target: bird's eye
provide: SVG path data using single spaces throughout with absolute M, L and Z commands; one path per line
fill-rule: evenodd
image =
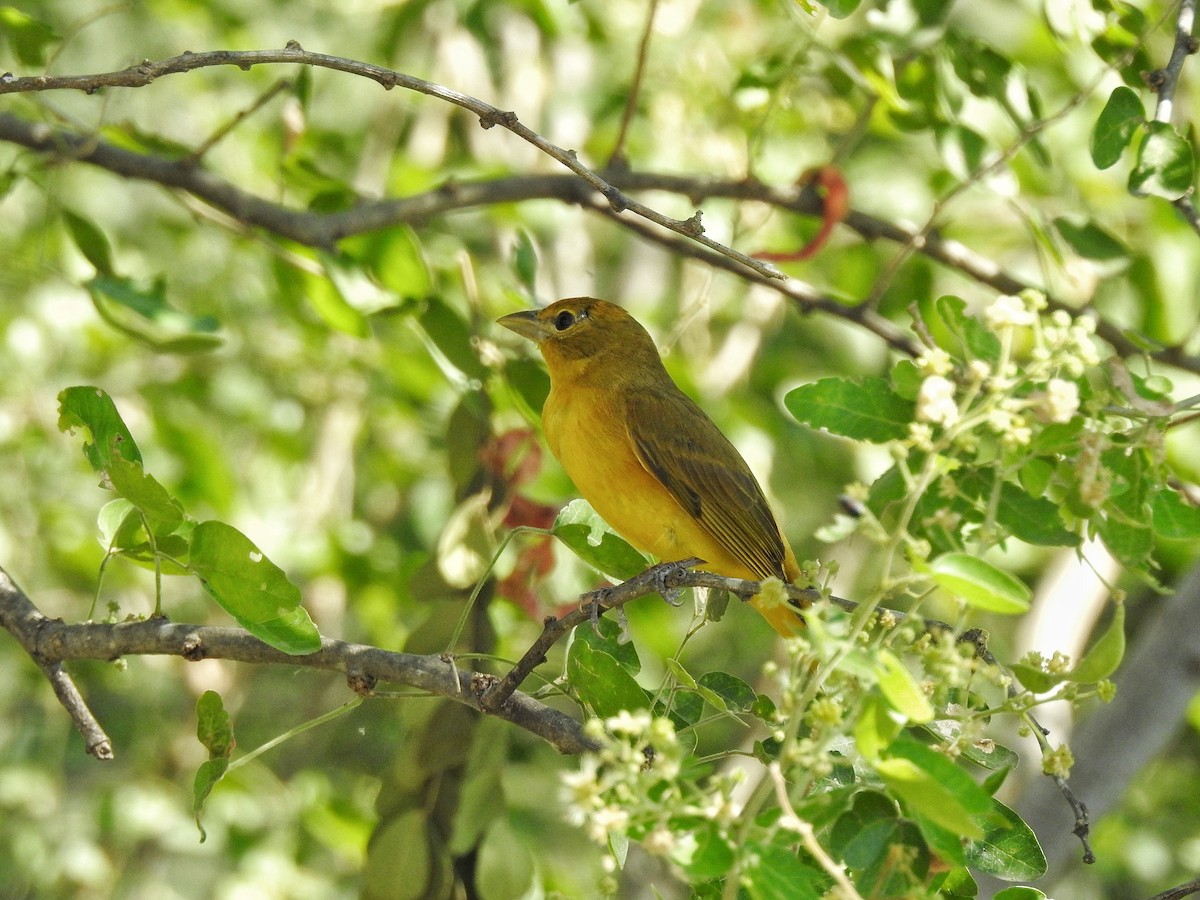
M 561 332 L 566 330 L 572 326 L 576 322 L 575 315 L 569 311 L 562 311 L 555 317 L 554 324 L 556 329 Z

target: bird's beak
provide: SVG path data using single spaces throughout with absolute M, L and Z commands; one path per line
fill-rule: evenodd
M 506 315 L 498 319 L 497 323 L 522 336 L 539 344 L 544 338 L 546 334 L 543 323 L 538 319 L 536 310 L 524 310 Z

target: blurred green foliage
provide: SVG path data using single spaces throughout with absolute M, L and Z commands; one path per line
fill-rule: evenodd
M 494 549 L 511 522 L 514 457 L 497 452 L 494 436 L 536 424 L 545 373 L 490 324 L 498 314 L 565 295 L 592 294 L 622 302 L 652 329 L 678 382 L 702 402 L 762 475 L 800 559 L 829 553 L 812 535 L 832 518 L 844 483 L 877 477 L 892 461 L 789 419 L 781 399 L 790 388 L 831 375 L 876 380 L 889 371 L 887 347 L 847 318 L 795 315 L 779 295 L 642 243 L 611 221 L 553 199 L 470 208 L 347 239 L 321 252 L 240 224 L 184 192 L 0 143 L 0 561 L 47 615 L 82 621 L 100 591 L 96 617 L 148 616 L 156 608 L 154 573 L 120 558 L 106 566 L 96 518 L 111 497 L 57 420 L 60 391 L 95 384 L 112 397 L 156 479 L 195 521 L 229 522 L 290 577 L 322 634 L 413 652 L 440 652 Z M 1155 98 L 1141 78 L 1170 56 L 1174 7 L 1166 2 L 885 0 L 818 5 L 784 0 L 662 1 L 624 157 L 636 169 L 791 184 L 809 167 L 837 162 L 856 210 L 951 238 L 1072 307 L 1086 306 L 1153 349 L 1193 338 L 1200 295 L 1196 233 L 1168 203 L 1195 184 L 1191 122 L 1147 123 Z M 223 696 L 241 753 L 342 704 L 348 691 L 335 677 L 308 671 L 143 657 L 69 666 L 118 751 L 115 763 L 90 760 L 42 677 L 11 639 L 0 642 L 0 897 L 442 896 L 456 880 L 475 880 L 486 897 L 593 895 L 605 878 L 604 854 L 565 819 L 556 772 L 575 766 L 529 735 L 435 698 L 374 699 L 227 775 L 205 804 L 203 845 L 191 817 L 192 776 L 208 755 L 196 738 L 196 700 L 209 689 Z M 199 50 L 301 46 L 410 72 L 491 102 L 599 168 L 615 149 L 647 8 L 646 2 L 450 0 L 341 4 L 175 2 L 121 6 L 21 0 L 0 10 L 0 73 L 84 75 Z M 326 70 L 263 66 L 172 75 L 140 89 L 2 95 L 0 112 L 177 161 L 208 145 L 202 165 L 243 190 L 303 211 L 348 210 L 362 199 L 407 196 L 459 181 L 557 170 L 530 146 L 450 105 Z M 1103 861 L 1086 896 L 1128 897 L 1179 882 L 1195 869 L 1196 724 L 1097 835 Z M 906 326 L 911 308 L 953 293 L 975 308 L 996 290 L 953 268 L 840 228 L 824 252 L 787 270 L 851 307 L 864 302 Z M 524 606 L 486 587 L 468 622 L 464 648 L 512 660 L 538 634 L 539 620 L 597 581 L 556 546 L 553 571 Z M 737 604 L 687 644 L 688 667 L 760 689 L 775 637 L 754 613 Z M 801 246 L 815 221 L 723 200 L 703 206 L 710 235 L 745 250 Z M 862 792 L 842 819 L 838 848 L 855 847 L 871 886 L 888 887 L 864 832 L 894 835 L 927 866 L 929 847 L 883 794 Z M 687 613 L 647 600 L 627 610 L 646 685 L 668 666 L 688 625 Z M 231 624 L 192 579 L 166 578 L 161 601 L 172 620 Z M 555 509 L 574 495 L 562 471 L 532 448 L 520 496 Z M 1136 558 L 1152 558 L 1164 583 L 1195 557 L 1194 543 L 1148 543 Z M 1200 480 L 1194 424 L 1166 437 L 1172 471 Z M 681 890 L 665 868 L 631 855 L 623 889 Z M 715 717 L 698 735 L 697 755 L 729 749 L 746 736 L 730 717 Z M 868 552 L 854 543 L 844 550 L 842 594 L 852 595 Z M 571 658 L 582 667 L 627 663 L 581 640 Z M 684 220 L 696 210 L 688 198 L 654 192 L 646 201 Z M 797 861 L 764 843 L 760 883 Z M 714 837 L 691 875 L 717 871 L 726 849 Z M 1197 107 L 1193 62 L 1175 100 L 1186 116 Z M 520 535 L 501 559 L 501 576 L 540 538 Z M 550 680 L 570 666 L 561 647 L 538 674 Z M 1033 581 L 1049 556 L 1033 552 L 1018 563 Z M 1146 403 L 1156 397 L 1150 366 L 1137 372 Z M 1013 641 L 1013 625 L 989 620 L 1002 647 Z M 715 690 L 699 677 L 692 712 Z M 629 673 L 625 698 L 644 691 Z

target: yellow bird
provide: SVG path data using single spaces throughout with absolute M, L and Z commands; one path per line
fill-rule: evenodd
M 615 304 L 592 298 L 569 298 L 542 309 L 517 312 L 500 318 L 497 323 L 536 343 L 547 364 L 552 386 L 542 412 L 547 444 L 580 491 L 602 518 L 634 546 L 667 562 L 696 556 L 704 561 L 702 569 L 730 577 L 758 580 L 773 576 L 792 582 L 800 576 L 798 564 L 772 513 L 761 488 L 742 456 L 700 407 L 678 388 L 664 367 L 651 336 L 636 320 Z M 793 635 L 802 625 L 798 613 L 788 606 L 763 604 L 750 601 L 780 634 Z

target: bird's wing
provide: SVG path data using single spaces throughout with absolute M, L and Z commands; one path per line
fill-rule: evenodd
M 650 389 L 629 395 L 626 422 L 637 457 L 705 531 L 760 578 L 771 576 L 784 577 L 785 548 L 776 522 L 758 482 L 740 454 L 702 410 L 682 392 Z

